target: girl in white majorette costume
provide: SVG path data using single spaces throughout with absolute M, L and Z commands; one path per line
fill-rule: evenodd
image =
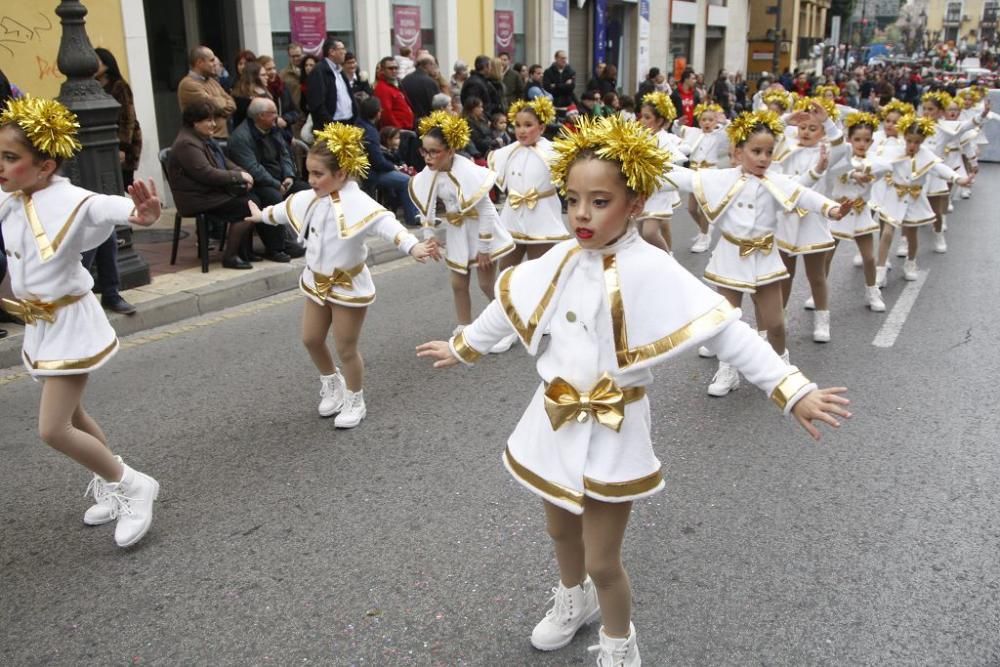
M 653 378 L 651 368 L 706 342 L 723 358 L 741 369 L 787 413 L 791 412 L 815 438 L 818 434 L 809 421 L 816 419 L 835 425 L 838 417 L 848 417 L 841 388 L 819 390 L 793 366 L 788 366 L 740 318 L 740 312 L 686 271 L 671 256 L 641 239 L 632 221 L 644 209 L 643 199 L 657 191 L 667 156 L 654 137 L 637 123 L 614 116 L 580 123 L 579 132 L 557 139 L 553 177 L 565 190 L 573 239 L 559 244 L 540 258 L 506 270 L 499 279 L 497 297 L 476 320 L 449 341 L 434 341 L 418 346 L 418 356 L 433 359 L 435 368 L 474 363 L 502 337 L 514 333 L 536 360 L 541 382 L 508 442 L 501 460 L 515 480 L 543 499 L 548 532 L 553 539 L 559 571 L 553 606 L 531 632 L 531 645 L 545 651 L 566 647 L 583 625 L 602 618 L 596 664 L 634 667 L 641 664 L 631 612 L 631 589 L 620 555 L 633 501 L 661 491 L 665 483 L 651 442 L 649 403 L 645 393 Z M 542 353 L 539 346 L 546 330 L 552 334 Z
M 513 239 L 504 227 L 488 194 L 495 183 L 496 175 L 492 170 L 477 165 L 469 159 L 456 153 L 468 145 L 471 133 L 466 121 L 445 111 L 436 111 L 421 120 L 419 130 L 426 167 L 410 180 L 409 194 L 419 212 L 426 238 L 432 238 L 439 222 L 444 229 L 444 254 L 449 271 L 458 324 L 456 332 L 472 322 L 469 269 L 476 267 L 479 286 L 487 298 L 491 298 L 498 260 L 515 249 Z M 510 336 L 498 343 L 493 352 L 507 351 L 516 339 Z M 443 221 L 435 215 L 439 200 L 445 208 Z
M 155 479 L 131 468 L 109 449 L 107 437 L 94 419 L 86 412 L 81 401 L 90 373 L 104 365 L 118 350 L 118 339 L 92 290 L 94 283 L 90 273 L 81 265 L 81 253 L 105 242 L 118 224 L 128 222 L 148 226 L 159 219 L 161 207 L 154 184 L 137 180 L 128 190 L 130 197 L 100 195 L 73 185 L 57 173 L 62 163 L 82 147 L 77 139 L 77 117 L 57 101 L 28 97 L 9 101 L 0 116 L 0 188 L 7 196 L 0 196 L 0 221 L 14 299 L 2 299 L 2 308 L 26 323 L 21 358 L 30 375 L 43 383 L 38 424 L 39 433 L 45 442 L 95 474 L 86 493 L 92 493 L 96 503 L 85 512 L 84 523 L 93 526 L 117 521 L 114 541 L 122 548 L 137 543 L 150 528 L 159 485 Z
M 689 167 L 694 170 L 717 167 L 729 154 L 729 144 L 724 128 L 726 122 L 722 107 L 713 103 L 702 103 L 694 108 L 694 118 L 699 127 L 686 126 L 675 120 L 672 130 L 679 136 L 688 148 Z M 702 213 L 693 195 L 689 199 L 689 212 L 698 226 L 699 232 L 692 242 L 691 253 L 701 253 L 709 249 L 711 241 L 709 230 L 709 223 Z
M 542 255 L 556 243 L 568 239 L 569 235 L 563 220 L 561 205 L 556 189 L 552 184 L 548 163 L 552 156 L 552 143 L 542 136 L 546 126 L 555 120 L 555 109 L 548 97 L 539 97 L 532 101 L 518 100 L 513 103 L 507 113 L 517 141 L 490 153 L 488 157 L 489 168 L 495 172 L 497 187 L 508 192 L 499 220 L 514 240 L 515 250 L 501 259 L 500 270 L 519 263 L 525 258 L 534 259 Z
M 664 170 L 669 170 L 671 163 L 683 163 L 689 149 L 678 136 L 669 132 L 672 123 L 677 117 L 676 110 L 669 96 L 662 92 L 650 92 L 641 99 L 640 113 L 637 120 L 654 134 L 660 147 L 668 152 L 670 158 L 664 165 Z M 637 218 L 641 235 L 647 242 L 670 253 L 672 247 L 671 226 L 673 211 L 682 203 L 679 194 L 668 181 L 664 180 L 663 185 L 646 199 L 645 208 Z
M 840 128 L 843 133 L 846 129 L 845 121 L 847 115 L 856 111 L 856 109 L 850 106 L 837 103 L 836 99 L 841 96 L 840 88 L 835 84 L 824 84 L 816 87 L 813 92 L 814 96 L 827 102 L 837 112 L 830 114 L 833 121 Z
M 897 123 L 905 115 L 914 114 L 915 110 L 912 105 L 893 98 L 879 109 L 880 126 L 873 135 L 873 143 L 867 155 L 872 158 L 880 158 L 886 155 L 903 149 L 905 145 L 904 141 L 897 129 Z M 870 192 L 873 212 L 878 202 L 882 201 L 887 194 L 888 186 L 885 179 L 877 179 L 872 183 Z M 883 233 L 885 222 L 876 214 L 880 235 L 880 242 Z M 853 265 L 861 267 L 862 263 L 859 253 L 855 258 Z M 878 266 L 878 247 L 876 247 L 876 266 Z M 890 269 L 888 257 L 885 266 Z M 906 257 L 905 247 L 901 256 Z M 882 282 L 878 284 L 879 288 L 883 286 Z
M 357 181 L 365 176 L 369 166 L 361 128 L 338 123 L 331 123 L 314 135 L 316 139 L 307 156 L 306 167 L 312 189 L 293 194 L 280 204 L 260 210 L 251 202 L 251 221 L 289 225 L 306 245 L 306 264 L 298 284 L 305 298 L 302 320 L 302 340 L 320 374 L 320 400 L 318 411 L 321 417 L 335 416 L 333 425 L 338 428 L 354 428 L 367 416 L 367 410 L 363 393 L 364 361 L 357 348 L 368 306 L 375 301 L 375 289 L 366 261 L 368 254 L 367 240 L 375 235 L 391 243 L 400 251 L 421 262 L 429 258 L 440 259 L 434 241 L 418 242 L 391 213 L 362 191 Z M 343 373 L 338 370 L 326 341 L 331 330 Z

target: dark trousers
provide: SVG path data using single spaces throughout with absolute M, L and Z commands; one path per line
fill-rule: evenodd
M 250 195 L 258 205 L 262 208 L 279 204 L 288 196 L 296 192 L 307 190 L 310 186 L 302 180 L 295 180 L 284 196 L 278 188 L 266 186 L 255 186 Z M 287 232 L 284 227 L 278 227 L 264 223 L 256 223 L 255 228 L 267 252 L 280 252 L 286 250 Z
M 82 254 L 82 260 L 84 267 L 90 270 L 96 259 L 97 271 L 96 284 L 98 289 L 104 298 L 110 298 L 118 296 L 120 287 L 120 278 L 117 265 L 117 251 L 118 243 L 116 234 L 113 230 L 109 237 L 99 246 Z

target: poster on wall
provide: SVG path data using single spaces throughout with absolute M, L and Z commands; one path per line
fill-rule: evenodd
M 569 0 L 552 0 L 552 30 L 551 34 L 553 51 L 557 50 L 568 51 L 569 43 Z
M 635 79 L 637 81 L 643 81 L 646 77 L 650 64 L 650 0 L 640 0 L 639 5 L 639 22 L 638 37 L 639 47 L 636 66 L 637 69 Z
M 408 47 L 414 53 L 421 48 L 421 15 L 419 6 L 396 5 L 393 7 L 394 53 L 399 54 L 399 48 Z
M 326 7 L 325 2 L 320 2 L 301 0 L 289 0 L 291 35 L 291 40 L 302 45 L 304 53 L 320 57 L 323 44 L 326 38 Z
M 502 52 L 507 52 L 513 59 L 515 47 L 514 11 L 510 10 L 495 10 L 495 28 L 494 32 L 495 36 L 495 54 L 498 55 Z

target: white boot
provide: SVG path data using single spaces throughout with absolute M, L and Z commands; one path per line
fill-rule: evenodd
M 877 284 L 875 285 L 866 287 L 866 296 L 868 307 L 874 312 L 884 312 L 886 307 L 881 295 L 880 289 Z
M 699 357 L 704 358 L 715 358 L 715 353 L 705 346 L 700 346 L 698 349 L 698 353 Z
M 903 266 L 903 278 L 907 281 L 916 281 L 918 277 L 916 260 L 907 260 Z
M 738 371 L 729 364 L 720 361 L 718 369 L 708 389 L 708 394 L 717 397 L 722 397 L 739 388 L 740 381 Z
M 602 625 L 599 634 L 600 644 L 589 647 L 588 652 L 597 653 L 597 667 L 641 667 L 641 660 L 636 641 L 636 633 L 634 625 L 630 623 L 628 638 L 612 638 L 607 636 Z
M 940 254 L 947 253 L 947 244 L 945 238 L 944 231 L 940 232 L 934 232 L 934 252 Z
M 693 253 L 702 253 L 709 249 L 711 241 L 711 236 L 708 234 L 703 234 L 699 233 L 695 238 L 694 242 L 690 250 Z
M 904 235 L 900 240 L 897 246 L 896 253 L 897 257 L 908 257 L 908 243 L 907 239 Z
M 830 341 L 830 310 L 821 311 L 817 310 L 814 314 L 814 323 L 813 340 L 816 342 L 825 343 Z
M 853 267 L 863 267 L 863 260 L 862 256 L 860 252 L 856 252 L 852 260 Z
M 356 427 L 366 416 L 366 406 L 364 401 L 363 390 L 356 392 L 345 390 L 345 395 L 343 407 L 339 414 L 335 417 L 334 424 L 335 428 L 341 428 L 346 429 Z
M 560 581 L 557 587 L 552 589 L 554 603 L 545 616 L 533 629 L 530 642 L 537 650 L 550 651 L 559 649 L 569 644 L 580 627 L 596 620 L 601 616 L 595 587 L 588 575 L 582 584 L 567 589 Z
M 337 413 L 342 409 L 344 401 L 346 389 L 345 381 L 343 377 L 336 369 L 332 375 L 320 375 L 321 384 L 320 395 L 320 401 L 318 407 L 318 412 L 321 417 L 330 417 Z
M 876 266 L 876 286 L 880 287 L 880 288 L 885 286 L 886 282 L 887 266 Z
M 113 506 L 109 496 L 108 488 L 111 484 L 95 473 L 85 492 L 85 497 L 92 495 L 96 503 L 86 510 L 83 521 L 87 526 L 96 526 L 105 524 L 114 520 Z M 114 456 L 118 462 L 122 463 L 121 456 Z
M 971 190 L 967 187 L 960 187 L 960 197 L 963 199 L 969 199 L 971 196 Z
M 159 485 L 156 480 L 123 464 L 123 473 L 121 481 L 107 485 L 108 498 L 112 506 L 112 512 L 117 521 L 115 533 L 115 541 L 119 547 L 128 547 L 138 542 L 146 533 L 151 525 L 153 516 L 153 502 L 158 497 Z
M 947 213 L 950 213 L 954 211 L 953 201 L 949 198 L 948 202 Z
M 489 351 L 490 353 L 497 354 L 508 351 L 517 339 L 517 333 L 513 333 L 500 339 Z
M 815 310 L 815 301 L 813 296 L 808 297 L 803 306 L 805 310 Z

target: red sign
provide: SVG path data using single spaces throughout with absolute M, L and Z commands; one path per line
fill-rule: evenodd
M 291 41 L 301 44 L 305 53 L 317 56 L 321 55 L 322 47 L 327 35 L 326 30 L 326 7 L 325 2 L 319 2 L 299 0 L 289 0 L 289 4 L 291 31 Z
M 420 6 L 394 5 L 393 10 L 394 50 L 397 55 L 401 47 L 409 47 L 413 54 L 422 47 Z
M 495 54 L 498 55 L 502 52 L 508 53 L 513 61 L 514 55 L 515 41 L 514 12 L 511 10 L 497 10 L 494 12 L 495 18 Z

